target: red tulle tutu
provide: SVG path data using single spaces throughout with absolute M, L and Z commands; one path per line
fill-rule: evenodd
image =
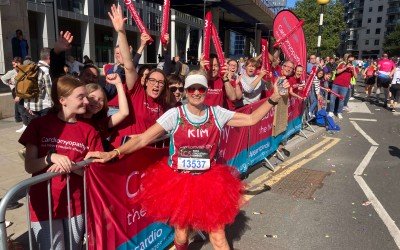
M 146 170 L 145 175 L 142 179 L 142 190 L 139 198 L 143 208 L 147 210 L 148 215 L 158 221 L 166 223 L 174 227 L 183 228 L 190 228 L 209 232 L 214 230 L 219 229 L 227 224 L 233 223 L 243 203 L 242 195 L 244 190 L 244 185 L 239 178 L 239 173 L 235 168 L 223 165 L 216 165 L 206 172 L 202 174 L 195 175 L 188 173 L 179 173 L 167 166 L 166 159 L 153 165 Z

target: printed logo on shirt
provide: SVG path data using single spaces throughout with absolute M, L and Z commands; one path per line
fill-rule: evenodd
M 159 113 L 160 111 L 159 107 L 155 108 L 151 107 L 150 106 L 147 102 L 143 102 L 144 105 L 150 112 L 155 113 Z
M 71 150 L 76 151 L 80 153 L 82 153 L 89 148 L 82 143 L 73 141 L 64 140 L 54 137 L 49 138 L 45 137 L 43 137 L 41 141 L 41 147 L 56 148 L 54 149 L 60 148 L 64 150 Z

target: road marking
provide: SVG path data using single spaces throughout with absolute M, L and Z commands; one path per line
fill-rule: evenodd
M 286 162 L 280 164 L 281 168 L 288 167 L 284 170 L 278 174 L 269 178 L 269 174 L 268 172 L 258 177 L 248 184 L 249 188 L 247 190 L 256 191 L 250 189 L 258 187 L 262 184 L 269 186 L 273 186 L 282 179 L 289 175 L 289 174 L 303 166 L 307 163 L 316 158 L 338 143 L 341 139 L 337 138 L 326 137 L 319 143 Z M 245 195 L 244 199 L 248 201 L 256 195 Z M 294 163 L 301 159 L 303 159 L 296 163 Z
M 379 146 L 379 144 L 374 141 L 370 136 L 366 134 L 364 130 L 362 130 L 360 126 L 355 122 L 354 121 L 350 121 L 358 132 L 359 132 L 374 146 Z
M 357 118 L 349 118 L 349 120 L 358 121 L 366 121 L 377 122 L 377 120 L 375 119 L 371 119 Z
M 11 95 L 11 93 L 1 93 L 0 96 L 7 96 Z
M 359 165 L 354 173 L 354 175 L 361 176 L 365 169 L 369 163 L 372 157 L 378 148 L 378 146 L 371 146 L 371 147 L 368 152 L 365 156 L 364 158 Z
M 393 238 L 398 248 L 400 249 L 400 230 L 385 209 L 363 178 L 362 175 L 365 169 L 368 165 L 379 146 L 375 141 L 360 128 L 356 122 L 351 122 L 355 127 L 372 145 L 366 155 L 360 163 L 354 173 L 354 177 L 356 181 L 359 185 L 370 202 L 376 212 L 388 229 L 389 233 Z
M 371 112 L 366 103 L 360 102 L 349 102 L 348 105 L 350 111 L 347 113 L 360 113 L 371 114 Z

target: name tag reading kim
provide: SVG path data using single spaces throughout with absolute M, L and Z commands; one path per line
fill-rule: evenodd
M 210 167 L 210 158 L 208 150 L 204 149 L 187 149 L 180 151 L 178 155 L 178 170 L 197 171 L 208 170 Z

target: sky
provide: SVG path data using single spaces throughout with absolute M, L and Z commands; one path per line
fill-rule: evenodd
M 295 3 L 297 0 L 287 0 L 287 7 L 294 7 Z

